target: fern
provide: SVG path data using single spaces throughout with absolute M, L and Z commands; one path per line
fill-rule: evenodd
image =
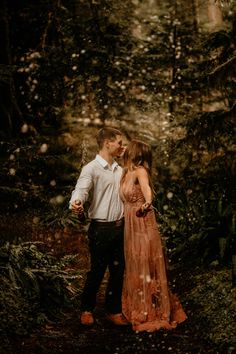
M 3 332 L 24 334 L 31 330 L 31 328 L 49 317 L 55 319 L 64 307 L 71 307 L 79 294 L 78 283 L 79 275 L 73 273 L 73 268 L 68 271 L 64 270 L 67 265 L 73 263 L 78 255 L 68 256 L 59 260 L 54 257 L 49 253 L 44 253 L 39 250 L 42 243 L 27 242 L 17 245 L 13 245 L 7 244 L 0 249 L 0 267 L 1 273 L 0 296 L 0 314 Z M 76 286 L 72 284 L 76 282 Z

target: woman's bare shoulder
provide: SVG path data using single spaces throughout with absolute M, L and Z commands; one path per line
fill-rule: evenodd
M 138 166 L 135 170 L 135 171 L 138 177 L 139 176 L 148 175 L 148 173 L 145 167 L 141 166 Z

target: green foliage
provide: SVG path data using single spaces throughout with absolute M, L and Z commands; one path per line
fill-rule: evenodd
M 123 62 L 127 63 L 126 57 L 132 41 L 127 40 L 128 22 L 132 5 L 127 1 L 119 5 L 114 1 L 93 2 L 89 3 L 69 1 L 64 4 L 60 2 L 46 2 L 40 1 L 33 5 L 26 1 L 23 6 L 18 6 L 11 8 L 11 15 L 17 25 L 12 28 L 13 38 L 17 43 L 16 55 L 18 68 L 16 78 L 19 85 L 19 98 L 23 112 L 27 115 L 32 124 L 39 126 L 43 120 L 55 125 L 60 122 L 62 113 L 68 105 L 78 113 L 86 114 L 86 103 L 90 100 L 91 90 L 95 93 L 93 99 L 97 118 L 104 113 L 104 106 L 121 102 L 125 96 L 123 91 L 118 88 L 119 94 L 109 82 L 127 76 L 127 69 L 121 66 L 117 66 L 115 62 L 121 56 Z M 38 29 L 37 35 L 21 38 L 25 31 L 33 27 Z M 24 14 L 26 20 L 22 28 L 22 14 Z M 113 12 L 120 16 L 119 21 L 113 16 Z M 119 102 L 115 97 L 119 96 Z
M 186 129 L 187 133 L 184 139 L 179 142 L 179 145 L 183 145 L 187 146 L 189 142 L 190 143 L 188 147 L 192 147 L 200 153 L 204 151 L 208 152 L 213 151 L 217 152 L 218 149 L 222 149 L 224 153 L 230 152 L 233 139 L 234 131 L 234 113 L 222 110 L 217 111 L 200 113 L 189 118 L 188 121 L 181 125 Z
M 79 221 L 78 217 L 74 214 L 73 214 L 71 210 L 68 209 L 69 204 L 69 200 L 70 199 L 66 198 L 65 199 L 62 203 L 53 200 L 50 206 L 46 209 L 44 214 L 41 218 L 41 225 L 43 225 L 48 228 L 52 229 L 57 230 L 68 228 L 78 228 L 78 225 L 81 231 L 83 230 L 86 231 L 87 229 L 87 223 L 86 219 L 83 221 Z
M 62 108 L 65 102 L 67 93 L 66 92 L 65 77 L 70 69 L 71 41 L 70 36 L 73 36 L 73 24 L 71 16 L 67 9 L 59 2 L 39 1 L 33 5 L 30 1 L 26 1 L 22 4 L 9 5 L 9 11 L 14 24 L 10 27 L 13 43 L 13 54 L 16 59 L 16 70 L 15 77 L 18 89 L 17 92 L 20 105 L 23 113 L 30 123 L 39 128 L 45 121 L 57 127 L 61 122 Z M 23 15 L 24 21 L 21 20 Z
M 195 34 L 188 56 L 189 63 L 181 71 L 183 85 L 179 86 L 178 94 L 183 94 L 187 89 L 189 99 L 183 105 L 179 104 L 179 111 L 175 111 L 175 118 L 172 123 L 173 131 L 182 126 L 182 136 L 177 140 L 168 139 L 161 151 L 155 154 L 159 165 L 159 182 L 157 186 L 158 193 L 156 203 L 160 213 L 159 218 L 163 234 L 167 237 L 168 243 L 177 259 L 181 256 L 192 261 L 209 263 L 216 259 L 222 261 L 222 251 L 224 260 L 231 263 L 231 254 L 235 254 L 235 212 L 232 197 L 234 189 L 235 169 L 234 159 L 235 149 L 233 144 L 235 109 L 235 91 L 232 86 L 235 79 L 234 57 L 235 53 L 235 22 L 231 13 L 229 29 L 211 33 Z M 201 101 L 196 107 L 198 92 L 207 98 L 212 111 L 202 112 Z M 219 103 L 223 99 L 227 98 L 226 104 L 222 105 L 222 109 L 215 109 L 214 103 Z M 179 37 L 182 42 L 187 38 L 182 30 Z M 195 98 L 193 104 L 190 97 L 193 93 Z M 223 250 L 221 239 L 225 240 Z M 179 60 L 176 64 L 181 66 Z M 201 59 L 197 56 L 201 53 Z M 191 88 L 187 88 L 190 82 Z M 171 198 L 167 197 L 170 192 Z M 178 114 L 182 112 L 182 117 Z
M 0 175 L 1 205 L 1 210 L 12 210 L 12 204 L 15 209 L 22 208 L 29 208 L 33 206 L 36 209 L 44 208 L 44 210 L 57 205 L 63 204 L 64 207 L 72 187 L 71 186 L 74 182 L 74 173 L 77 177 L 77 169 L 73 166 L 72 159 L 80 158 L 71 156 L 67 147 L 59 144 L 57 139 L 48 134 L 43 136 L 38 136 L 31 140 L 22 140 L 9 142 L 1 141 L 1 156 L 2 170 Z
M 73 306 L 73 298 L 77 293 L 79 284 L 74 285 L 79 276 L 64 270 L 68 264 L 72 263 L 77 256 L 68 256 L 58 260 L 46 251 L 44 244 L 37 242 L 30 242 L 17 245 L 13 245 L 7 244 L 0 249 L 0 267 L 1 271 L 0 302 L 1 330 L 5 333 L 25 334 L 31 331 L 33 327 L 37 326 L 48 319 L 56 319 L 63 315 L 62 311 L 64 307 Z
M 236 101 L 235 90 L 236 60 L 236 47 L 235 40 L 236 28 L 235 13 L 236 9 L 235 8 L 230 11 L 231 15 L 229 18 L 231 26 L 226 30 L 220 30 L 209 35 L 203 44 L 205 56 L 203 61 L 201 64 L 203 71 L 202 79 L 207 86 L 209 90 L 216 89 L 220 91 L 221 95 L 229 109 L 232 110 L 235 106 Z
M 217 271 L 209 271 L 204 274 L 196 275 L 192 275 L 188 282 L 194 282 L 194 287 L 186 294 L 186 298 L 189 304 L 188 305 L 192 312 L 189 315 L 189 319 L 197 331 L 200 330 L 202 338 L 214 344 L 215 347 L 219 353 L 233 354 L 236 348 L 235 333 L 236 309 L 236 300 L 235 302 L 236 289 L 231 289 L 231 271 L 227 269 L 215 272 Z
M 184 125 L 185 133 L 184 137 L 174 144 L 170 141 L 166 148 L 168 153 L 168 167 L 159 169 L 159 179 L 164 182 L 157 184 L 158 194 L 156 200 L 157 209 L 161 212 L 159 217 L 163 233 L 168 238 L 170 247 L 177 257 L 184 254 L 190 262 L 194 260 L 209 263 L 215 259 L 222 261 L 224 257 L 224 261 L 231 262 L 231 253 L 235 252 L 235 217 L 236 217 L 232 195 L 234 189 L 235 167 L 232 162 L 234 153 L 232 144 L 233 138 L 233 116 L 232 112 L 217 111 L 204 113 L 187 121 Z M 223 258 L 220 243 L 221 237 L 226 240 Z M 158 151 L 159 162 L 164 160 Z M 192 250 L 190 255 L 188 249 Z
M 20 99 L 25 113 L 33 124 L 41 124 L 42 120 L 61 119 L 61 113 L 68 109 L 85 124 L 94 123 L 100 124 L 110 117 L 121 120 L 130 120 L 138 124 L 138 118 L 129 117 L 130 111 L 137 110 L 142 114 L 150 111 L 178 122 L 190 117 L 190 107 L 192 113 L 202 111 L 202 95 L 220 101 L 225 97 L 226 93 L 222 91 L 221 97 L 215 97 L 210 93 L 212 71 L 220 71 L 215 67 L 223 68 L 222 64 L 228 63 L 225 69 L 230 77 L 234 74 L 234 69 L 227 70 L 232 63 L 227 61 L 234 57 L 234 28 L 209 35 L 198 32 L 194 23 L 194 14 L 181 11 L 179 7 L 168 1 L 150 9 L 140 2 L 132 3 L 125 1 L 119 3 L 105 0 L 96 2 L 69 1 L 65 4 L 61 2 L 39 2 L 33 5 L 26 1 L 24 5 L 12 10 L 12 17 L 16 23 L 21 23 L 21 12 L 29 21 L 29 29 L 32 25 L 39 30 L 37 35 L 20 39 L 25 27 L 13 33 L 18 45 L 16 55 Z M 233 101 L 233 78 L 226 84 L 227 79 L 223 72 L 221 85 L 228 92 L 227 97 Z M 229 23 L 233 23 L 233 14 L 227 18 Z M 213 51 L 221 48 L 215 59 Z
M 220 262 L 224 261 L 231 262 L 231 253 L 235 235 L 235 212 L 231 201 L 227 202 L 225 197 L 221 193 L 215 186 L 209 191 L 199 188 L 192 187 L 186 190 L 187 186 L 181 186 L 173 183 L 168 185 L 168 194 L 172 192 L 173 196 L 170 200 L 166 195 L 161 198 L 159 193 L 157 197 L 157 209 L 159 210 L 158 219 L 160 223 L 161 231 L 167 240 L 167 244 L 172 258 L 176 260 L 180 257 L 184 258 L 186 263 L 209 263 L 216 259 Z M 222 255 L 219 242 L 220 238 L 224 238 L 226 243 Z

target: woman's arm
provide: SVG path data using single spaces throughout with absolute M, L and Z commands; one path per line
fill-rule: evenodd
M 141 190 L 145 199 L 145 204 L 142 206 L 144 210 L 144 208 L 148 208 L 151 205 L 153 196 L 152 190 L 150 186 L 148 173 L 147 172 L 145 168 L 141 167 L 138 167 L 136 171 L 136 175 L 141 188 Z

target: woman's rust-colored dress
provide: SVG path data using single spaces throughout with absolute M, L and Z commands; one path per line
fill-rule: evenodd
M 134 330 L 151 332 L 156 331 L 162 328 L 167 329 L 175 328 L 177 324 L 183 322 L 187 317 L 177 296 L 170 291 L 168 286 L 166 270 L 166 264 L 160 236 L 155 216 L 154 210 L 149 211 L 145 217 L 137 217 L 136 212 L 145 201 L 139 184 L 134 184 L 133 180 L 126 179 L 121 187 L 121 197 L 123 198 L 125 207 L 125 272 L 122 299 L 122 310 L 124 315 L 131 323 Z

